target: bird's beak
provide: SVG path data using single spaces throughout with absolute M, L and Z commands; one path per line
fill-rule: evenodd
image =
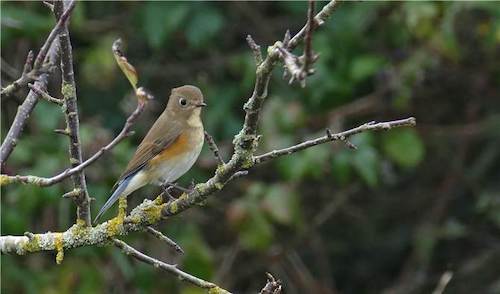
M 202 103 L 195 105 L 198 107 L 205 107 L 208 105 L 206 103 L 202 102 Z

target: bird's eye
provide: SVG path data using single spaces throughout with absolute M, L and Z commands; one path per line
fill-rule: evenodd
M 181 97 L 179 100 L 179 104 L 183 107 L 187 106 L 187 100 L 185 98 Z

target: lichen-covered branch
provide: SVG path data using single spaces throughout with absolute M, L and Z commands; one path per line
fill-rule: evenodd
M 215 284 L 201 279 L 196 277 L 181 270 L 175 265 L 168 264 L 157 259 L 151 257 L 141 252 L 129 245 L 122 241 L 117 239 L 113 239 L 114 245 L 122 250 L 125 254 L 133 257 L 140 261 L 144 262 L 151 265 L 156 268 L 163 270 L 172 274 L 178 277 L 181 281 L 185 281 L 190 283 L 200 288 L 209 289 L 209 293 L 231 294 L 226 290 L 221 288 Z
M 16 146 L 18 139 L 26 123 L 29 116 L 38 102 L 38 96 L 35 92 L 31 90 L 22 104 L 19 108 L 7 134 L 0 148 L 0 165 L 2 167 Z M 74 3 L 73 1 L 62 15 L 54 28 L 49 35 L 44 44 L 41 48 L 35 60 L 32 71 L 36 69 L 40 69 L 44 63 L 49 64 L 54 64 L 57 56 L 58 47 L 57 42 L 54 41 L 67 21 L 74 7 Z M 48 79 L 48 73 L 44 73 L 40 74 L 34 84 L 38 88 L 43 90 L 46 89 Z M 10 90 L 4 89 L 2 92 L 2 96 L 9 93 L 15 89 Z M 29 56 L 28 54 L 27 62 L 31 62 Z M 30 79 L 25 82 L 26 84 L 32 80 Z M 29 68 L 29 65 L 24 68 Z

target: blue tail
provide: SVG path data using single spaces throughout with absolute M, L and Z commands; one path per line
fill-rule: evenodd
M 96 222 L 101 215 L 105 212 L 116 202 L 127 187 L 132 177 L 127 177 L 121 181 L 116 189 L 109 198 L 100 210 L 95 218 L 93 223 L 96 224 Z

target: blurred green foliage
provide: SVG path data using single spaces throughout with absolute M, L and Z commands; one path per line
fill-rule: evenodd
M 499 75 L 500 11 L 494 2 L 349 2 L 341 4 L 327 23 L 314 35 L 313 48 L 321 56 L 305 89 L 281 79 L 282 70 L 276 70 L 261 121 L 261 152 L 283 147 L 323 134 L 326 126 L 338 131 L 372 120 L 385 120 L 417 116 L 418 128 L 359 134 L 350 140 L 359 148 L 353 151 L 340 143 L 321 145 L 259 167 L 209 199 L 203 208 L 193 209 L 160 225 L 160 229 L 178 242 L 187 253 L 179 257 L 163 243 L 141 232 L 125 238 L 135 247 L 167 262 L 179 264 L 184 270 L 239 293 L 252 293 L 264 285 L 266 270 L 283 280 L 287 293 L 375 293 L 392 290 L 398 293 L 427 293 L 433 290 L 446 269 L 455 272 L 448 293 L 500 293 L 500 270 L 493 260 L 500 260 L 500 164 L 500 122 Z M 103 205 L 111 187 L 148 128 L 163 109 L 171 88 L 184 84 L 197 84 L 203 91 L 209 106 L 204 114 L 205 128 L 215 137 L 226 160 L 231 153 L 231 139 L 240 129 L 243 117 L 242 105 L 253 89 L 255 65 L 244 38 L 250 33 L 263 48 L 282 38 L 287 27 L 294 33 L 304 24 L 307 2 L 78 2 L 71 23 L 84 156 L 89 157 L 116 134 L 135 105 L 130 86 L 117 67 L 110 50 L 112 42 L 120 36 L 126 44 L 128 60 L 138 68 L 140 83 L 156 95 L 135 127 L 136 134 L 86 170 L 93 212 Z M 112 246 L 101 248 L 80 248 L 66 252 L 63 264 L 57 267 L 54 253 L 2 257 L 2 291 L 8 293 L 197 293 L 201 291 L 127 257 Z M 1 231 L 3 235 L 65 230 L 74 222 L 75 205 L 59 197 L 70 188 L 70 181 L 52 187 L 10 186 L 2 189 Z M 50 176 L 68 167 L 67 140 L 51 131 L 64 125 L 62 111 L 42 100 L 37 106 L 15 150 L 2 173 Z M 4 62 L 20 73 L 28 50 L 38 50 L 55 21 L 41 2 L 1 2 L 2 86 L 19 77 L 5 69 Z M 209 150 L 204 150 L 196 167 L 180 180 L 184 184 L 207 179 L 217 166 Z M 2 98 L 2 140 L 26 91 L 21 91 L 14 97 Z M 134 194 L 131 207 L 159 190 L 150 186 Z M 52 79 L 49 92 L 59 98 L 58 78 Z

